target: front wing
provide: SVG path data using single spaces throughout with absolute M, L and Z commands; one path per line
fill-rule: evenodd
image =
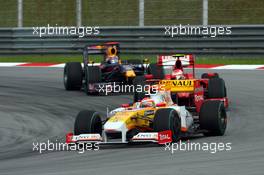
M 78 143 L 82 142 L 89 143 L 108 144 L 123 144 L 127 143 L 140 142 L 144 143 L 148 142 L 153 143 L 163 144 L 172 142 L 172 134 L 171 130 L 165 130 L 167 131 L 155 132 L 140 132 L 136 135 L 132 137 L 130 141 L 116 141 L 112 142 L 106 141 L 105 140 L 103 136 L 99 134 L 87 134 L 73 135 L 73 133 L 68 133 L 66 136 L 66 143 Z

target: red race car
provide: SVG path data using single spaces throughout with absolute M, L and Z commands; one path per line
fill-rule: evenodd
M 195 60 L 194 55 L 180 55 L 158 56 L 158 60 L 156 64 L 149 64 L 148 74 L 141 76 L 137 77 L 134 81 L 134 87 L 139 85 L 144 86 L 147 84 L 154 85 L 162 85 L 166 89 L 171 91 L 173 102 L 181 106 L 185 106 L 193 109 L 199 112 L 201 103 L 200 105 L 196 102 L 207 100 L 218 100 L 222 101 L 226 109 L 228 106 L 228 102 L 227 93 L 226 89 L 225 82 L 217 73 L 203 73 L 201 78 L 196 78 L 195 73 Z M 134 92 L 134 102 L 140 101 L 146 96 L 147 96 L 146 92 Z M 194 82 L 194 89 L 188 89 L 188 82 Z M 187 88 L 181 88 L 185 86 Z M 184 91 L 181 89 L 186 89 Z

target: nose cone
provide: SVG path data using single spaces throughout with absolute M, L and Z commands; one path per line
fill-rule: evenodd
M 109 121 L 104 124 L 104 128 L 105 132 L 120 132 L 127 129 L 126 124 L 125 126 L 125 122 L 122 121 L 114 122 Z
M 133 112 L 127 111 L 123 111 L 121 112 L 117 112 L 114 116 L 110 117 L 108 121 L 104 124 L 104 129 L 107 133 L 109 130 L 109 132 L 113 131 L 112 132 L 125 130 L 129 127 L 127 125 L 131 124 L 130 119 L 134 114 Z

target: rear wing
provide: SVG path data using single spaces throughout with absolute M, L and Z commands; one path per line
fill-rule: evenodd
M 83 52 L 83 61 L 84 65 L 87 65 L 89 62 L 89 55 L 95 55 L 100 54 L 104 55 L 104 60 L 107 55 L 107 49 L 110 48 L 115 48 L 115 55 L 118 55 L 119 53 L 119 43 L 117 42 L 107 42 L 109 43 L 104 43 L 100 45 L 88 45 L 84 47 Z
M 162 66 L 174 66 L 176 65 L 176 61 L 180 61 L 182 66 L 182 67 L 186 67 L 191 66 L 192 68 L 193 77 L 195 77 L 195 71 L 194 67 L 195 61 L 195 56 L 192 54 L 176 54 L 174 55 L 158 55 L 157 58 L 157 65 Z
M 182 66 L 185 67 L 192 65 L 194 65 L 194 61 L 195 61 L 194 55 L 190 54 L 176 54 L 174 55 L 158 55 L 157 60 L 158 65 L 163 66 L 174 66 L 177 60 L 180 60 L 182 62 Z

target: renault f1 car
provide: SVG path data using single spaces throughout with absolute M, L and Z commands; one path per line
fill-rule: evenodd
M 145 69 L 143 63 L 139 60 L 121 60 L 119 54 L 119 43 L 115 42 L 111 42 L 100 45 L 85 46 L 83 53 L 83 68 L 80 62 L 70 62 L 65 64 L 64 71 L 64 85 L 66 90 L 80 90 L 82 87 L 87 94 L 96 93 L 100 91 L 105 91 L 106 88 L 113 90 L 113 85 L 122 84 L 132 84 L 134 78 L 138 75 L 144 75 Z M 99 54 L 104 55 L 104 59 L 99 65 L 94 63 L 90 60 L 90 56 L 95 54 Z
M 202 133 L 207 136 L 209 135 L 220 136 L 224 135 L 227 123 L 227 114 L 223 102 L 220 100 L 214 100 L 204 99 L 202 95 L 203 91 L 203 87 L 198 81 L 192 80 L 172 80 L 174 81 L 166 85 L 166 91 L 161 90 L 142 99 L 141 101 L 130 104 L 124 104 L 120 107 L 110 112 L 104 121 L 98 112 L 86 110 L 82 111 L 77 115 L 74 126 L 74 133 L 68 133 L 66 136 L 66 143 L 78 143 L 82 142 L 103 144 L 145 142 L 152 142 L 162 144 L 172 142 L 176 142 L 183 137 L 191 136 Z M 171 97 L 171 91 L 184 92 L 193 93 L 195 97 L 194 102 L 195 106 L 192 107 L 188 106 L 188 107 L 174 103 Z M 176 88 L 172 84 L 182 85 Z
M 143 76 L 136 77 L 134 80 L 134 86 L 140 85 L 144 86 L 147 84 L 153 85 L 156 84 L 163 84 L 165 87 L 169 85 L 169 87 L 172 91 L 172 98 L 174 102 L 180 105 L 190 106 L 194 106 L 195 99 L 200 98 L 214 100 L 218 100 L 222 101 L 225 107 L 228 108 L 228 100 L 226 87 L 225 82 L 217 73 L 203 73 L 201 78 L 196 78 L 195 71 L 195 62 L 194 55 L 187 55 L 177 54 L 179 55 L 158 56 L 157 64 L 150 64 L 149 66 L 148 73 Z M 177 84 L 178 81 L 173 80 L 190 80 L 188 82 L 194 82 L 200 85 L 201 89 L 197 89 L 201 92 L 198 96 L 191 92 L 180 92 L 180 88 L 185 84 Z M 146 92 L 134 92 L 134 102 L 140 101 L 145 98 Z M 173 86 L 173 89 L 170 87 Z

